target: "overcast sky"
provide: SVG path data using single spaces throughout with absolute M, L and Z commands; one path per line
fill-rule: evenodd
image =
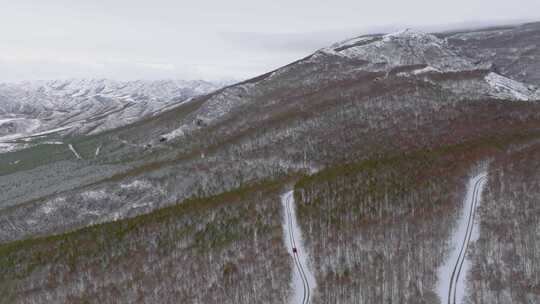
M 428 29 L 464 26 L 462 25 L 497 24 L 526 20 L 540 19 L 540 0 L 335 0 L 275 0 L 267 1 L 245 0 L 145 0 L 46 0 L 0 0 L 0 81 L 15 81 L 19 80 L 92 77 L 120 79 L 151 79 L 168 78 L 217 80 L 224 79 L 240 79 L 257 75 L 295 60 L 331 43 L 371 31 L 390 31 L 405 27 Z

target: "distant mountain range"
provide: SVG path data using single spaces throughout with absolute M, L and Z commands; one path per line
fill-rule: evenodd
M 130 81 L 126 82 L 103 79 L 79 79 L 75 80 L 33 81 L 14 83 L 0 83 L 0 141 L 3 142 L 4 150 L 20 148 L 25 145 L 17 145 L 12 143 L 22 139 L 52 133 L 57 133 L 67 135 L 95 134 L 131 123 L 146 117 L 166 108 L 176 105 L 195 96 L 206 94 L 219 88 L 224 84 L 200 81 L 163 80 L 155 81 Z M 0 142 L 0 151 L 3 147 Z

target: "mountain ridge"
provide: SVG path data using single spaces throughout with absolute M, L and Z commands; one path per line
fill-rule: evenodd
M 319 50 L 309 56 L 271 72 L 235 85 L 230 86 L 210 97 L 199 111 L 193 122 L 163 135 L 163 138 L 171 139 L 212 123 L 212 121 L 223 117 L 237 106 L 243 106 L 246 101 L 242 96 L 249 95 L 249 90 L 254 90 L 257 85 L 262 85 L 274 78 L 300 65 L 316 65 L 326 61 L 343 61 L 343 65 L 353 60 L 354 69 L 347 71 L 351 67 L 345 67 L 337 77 L 343 77 L 350 73 L 364 72 L 373 74 L 364 76 L 377 81 L 383 81 L 389 77 L 406 79 L 415 78 L 427 84 L 435 84 L 458 94 L 467 94 L 461 90 L 472 90 L 470 82 L 466 88 L 460 85 L 448 84 L 453 81 L 463 83 L 471 79 L 476 79 L 474 85 L 476 90 L 475 94 L 502 100 L 540 100 L 540 91 L 537 87 L 517 81 L 496 73 L 492 63 L 471 58 L 460 53 L 451 46 L 443 39 L 438 38 L 434 35 L 408 29 L 391 34 L 368 36 L 350 39 Z M 310 78 L 319 77 L 315 72 Z M 464 81 L 458 79 L 463 77 Z

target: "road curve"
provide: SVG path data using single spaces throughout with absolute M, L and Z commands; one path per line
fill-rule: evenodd
M 477 207 L 480 199 L 482 190 L 487 178 L 487 174 L 482 174 L 477 176 L 474 185 L 471 200 L 470 207 L 467 213 L 467 224 L 464 236 L 459 250 L 459 254 L 453 267 L 448 288 L 448 293 L 447 304 L 456 304 L 458 300 L 457 292 L 458 288 L 458 284 L 462 274 L 463 265 L 465 261 L 469 245 L 473 231 Z
M 293 276 L 293 303 L 304 304 L 310 303 L 311 295 L 311 289 L 314 287 L 312 283 L 313 276 L 306 267 L 306 257 L 301 255 L 304 254 L 299 234 L 294 230 L 298 231 L 294 210 L 294 206 L 291 206 L 294 202 L 293 190 L 282 195 L 282 201 L 285 213 L 285 232 L 286 234 L 288 251 L 293 259 L 295 267 L 295 272 Z M 302 282 L 294 282 L 294 281 L 299 279 Z

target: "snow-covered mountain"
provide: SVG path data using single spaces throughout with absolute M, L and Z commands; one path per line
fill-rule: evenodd
M 130 81 L 126 82 L 103 79 L 75 79 L 73 80 L 33 81 L 0 84 L 0 140 L 3 144 L 5 150 L 15 148 L 19 145 L 5 143 L 30 137 L 59 132 L 72 135 L 89 134 L 94 134 L 134 122 L 164 108 L 184 101 L 192 97 L 208 93 L 219 88 L 222 85 L 203 81 L 162 80 L 154 81 Z
M 363 36 L 345 41 L 320 50 L 317 54 L 325 54 L 363 61 L 365 63 L 361 70 L 373 72 L 385 72 L 387 77 L 391 74 L 401 77 L 457 73 L 468 73 L 483 72 L 485 83 L 480 89 L 482 93 L 495 98 L 509 100 L 540 100 L 540 93 L 535 86 L 520 82 L 499 74 L 492 61 L 482 60 L 472 56 L 468 56 L 448 43 L 446 39 L 439 38 L 434 35 L 407 29 L 399 32 L 383 35 Z
M 539 223 L 540 173 L 540 106 L 538 62 L 540 39 L 540 23 L 518 26 L 488 35 L 483 31 L 429 34 L 410 30 L 358 37 L 324 48 L 293 63 L 260 76 L 155 112 L 139 109 L 138 104 L 161 104 L 160 90 L 138 94 L 98 87 L 87 93 L 59 83 L 31 90 L 34 102 L 45 96 L 50 108 L 70 108 L 70 103 L 63 104 L 54 92 L 79 100 L 76 117 L 88 117 L 85 111 L 99 111 L 78 127 L 72 127 L 70 115 L 44 108 L 14 107 L 1 118 L 12 134 L 36 127 L 31 133 L 51 132 L 44 117 L 61 117 L 69 123 L 54 123 L 65 132 L 92 134 L 57 139 L 53 134 L 34 141 L 48 142 L 0 156 L 0 243 L 21 242 L 0 246 L 0 292 L 8 303 L 30 303 L 128 299 L 148 303 L 284 303 L 288 295 L 295 295 L 294 264 L 288 252 L 308 267 L 316 280 L 303 280 L 304 292 L 312 294 L 312 303 L 442 303 L 438 284 L 453 291 L 458 281 L 470 303 L 540 303 Z M 120 117 L 135 117 L 138 110 L 149 118 L 110 131 L 97 133 Z M 445 270 L 463 265 L 470 262 L 454 277 Z M 29 117 L 22 127 L 13 122 L 22 115 Z M 84 128 L 96 119 L 100 122 L 96 129 Z M 302 247 L 294 245 L 297 234 L 302 236 Z M 283 193 L 289 193 L 291 201 L 282 203 Z M 100 108 L 117 103 L 116 111 Z M 471 46 L 480 52 L 465 52 Z
M 433 35 L 409 29 L 385 35 L 372 35 L 362 36 L 341 42 L 319 51 L 321 53 L 365 61 L 366 66 L 363 68 L 371 71 L 384 71 L 388 72 L 397 67 L 420 65 L 428 65 L 432 71 L 446 72 L 468 70 L 473 70 L 483 67 L 469 59 L 461 56 L 451 49 L 444 40 L 440 39 Z
M 172 139 L 187 135 L 197 130 L 229 120 L 237 112 L 255 103 L 262 104 L 264 93 L 274 103 L 270 94 L 308 90 L 319 91 L 327 86 L 333 89 L 345 82 L 358 82 L 358 87 L 365 86 L 366 93 L 379 94 L 378 90 L 396 90 L 401 87 L 417 88 L 417 95 L 433 90 L 446 94 L 451 94 L 460 99 L 489 99 L 509 101 L 540 101 L 540 90 L 535 86 L 517 81 L 497 73 L 492 63 L 467 56 L 449 44 L 446 40 L 431 34 L 408 29 L 391 34 L 362 36 L 334 44 L 292 64 L 252 80 L 228 88 L 217 94 L 212 95 L 197 111 L 195 120 L 163 135 L 164 139 Z

